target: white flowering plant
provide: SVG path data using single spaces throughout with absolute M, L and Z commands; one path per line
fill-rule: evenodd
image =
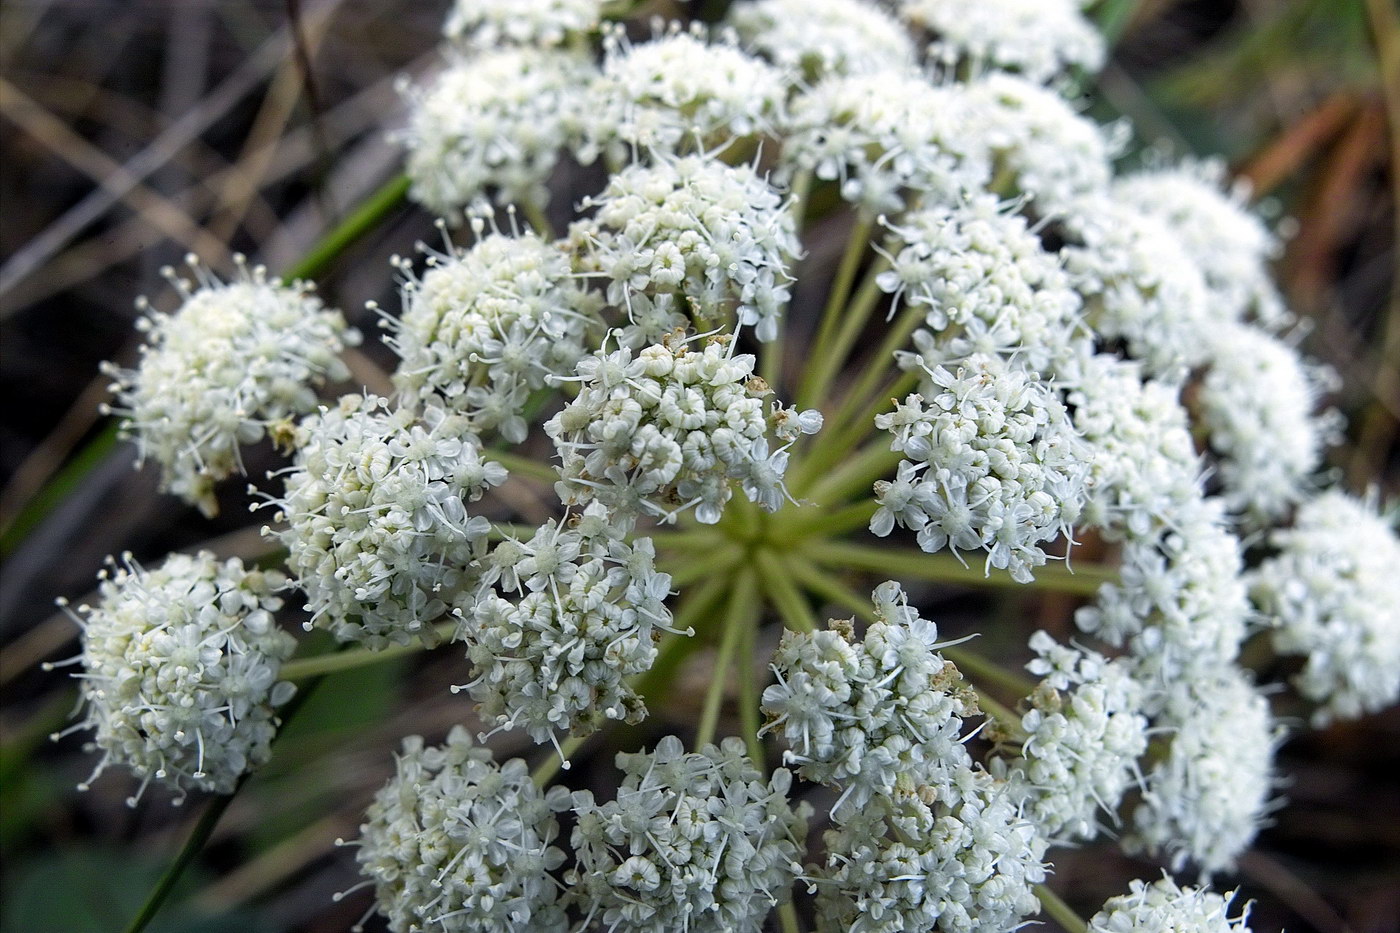
M 112 412 L 166 491 L 212 515 L 246 483 L 265 544 L 257 564 L 177 553 L 149 569 L 124 556 L 78 610 L 80 714 L 66 734 L 91 730 L 97 773 L 128 770 L 143 793 L 216 794 L 167 878 L 172 883 L 324 678 L 431 652 L 455 664 L 453 722 L 404 726 L 379 759 L 394 772 L 343 839 L 364 879 L 338 896 L 364 905 L 358 928 L 413 933 L 555 930 L 1007 933 L 1044 918 L 1071 932 L 1247 931 L 1249 904 L 1212 886 L 1231 874 L 1283 795 L 1273 759 L 1289 725 L 1270 708 L 1269 689 L 1289 689 L 1317 726 L 1358 717 L 1400 701 L 1400 542 L 1376 495 L 1346 493 L 1323 460 L 1341 427 L 1326 399 L 1334 377 L 1298 351 L 1302 332 L 1271 276 L 1281 242 L 1215 162 L 1127 158 L 1132 128 L 1088 118 L 1080 98 L 1107 45 L 1077 0 L 736 2 L 721 23 L 640 22 L 633 4 L 595 0 L 455 0 L 437 64 L 405 88 L 392 133 L 406 172 L 346 223 L 369 227 L 405 196 L 438 219 L 438 244 L 383 263 L 398 300 L 371 306 L 394 370 L 373 386 L 345 361 L 363 339 L 302 275 L 281 279 L 241 260 L 227 282 L 193 259 L 169 311 L 148 311 L 136 366 L 110 366 Z M 1057 854 L 1098 841 L 1154 867 L 1083 920 L 1053 887 Z M 948 595 L 983 591 L 1075 600 L 1071 624 L 938 617 Z M 244 450 L 269 437 L 286 461 L 247 480 Z M 162 883 L 126 930 L 144 929 L 170 889 Z M 602 748 L 617 750 L 576 786 L 567 779 Z M 1299 658 L 1284 684 L 1260 678 Z

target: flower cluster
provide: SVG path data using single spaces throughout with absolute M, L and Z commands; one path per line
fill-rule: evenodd
M 969 767 L 970 760 L 962 744 L 963 717 L 978 713 L 976 702 L 957 669 L 938 654 L 937 627 L 908 607 L 899 584 L 887 582 L 873 593 L 877 619 L 859 639 L 850 621 L 833 621 L 826 629 L 802 634 L 786 631 L 772 661 L 778 682 L 764 690 L 761 708 L 789 747 L 784 757 L 804 779 L 843 788 L 832 813 L 845 814 L 862 808 L 874 797 L 913 792 L 920 786 L 945 784 L 950 774 Z
M 1281 654 L 1302 655 L 1307 661 L 1296 681 L 1301 694 L 1321 705 L 1314 716 L 1320 725 L 1335 719 L 1350 719 L 1392 705 L 1400 696 L 1400 542 L 1394 530 L 1366 503 L 1336 491 L 1323 493 L 1299 509 L 1292 528 L 1275 532 L 1270 541 L 1279 551 L 1251 574 L 1251 594 L 1273 628 L 1273 645 Z
M 573 276 L 568 254 L 530 233 L 512 237 L 496 233 L 481 238 L 471 249 L 430 256 L 428 269 L 418 278 L 410 278 L 403 287 L 403 316 L 385 320 L 395 335 L 387 341 L 402 359 L 393 379 L 402 397 L 418 405 L 440 405 L 462 416 L 473 434 L 497 431 L 506 441 L 523 442 L 528 428 L 522 413 L 531 393 L 545 388 L 548 377 L 571 375 L 586 352 L 585 344 L 601 327 L 595 299 Z
M 899 224 L 890 224 L 892 264 L 877 280 L 881 289 L 923 313 L 927 330 L 915 338 L 924 365 L 950 364 L 975 354 L 999 354 L 1013 358 L 1033 370 L 1052 371 L 1063 367 L 1075 346 L 1081 302 L 1057 258 L 1043 249 L 1038 238 L 1028 230 L 1027 220 L 990 195 L 983 194 L 959 203 L 933 205 L 907 213 Z
M 165 273 L 183 301 L 174 313 L 157 312 L 142 298 L 137 305 L 146 315 L 137 326 L 149 334 L 139 366 L 133 371 L 106 364 L 103 371 L 113 378 L 119 406 L 109 409 L 125 417 L 124 428 L 135 436 L 140 457 L 154 459 L 162 468 L 161 487 L 198 506 L 209 517 L 217 512 L 213 484 L 243 470 L 241 446 L 256 442 L 269 432 L 281 440 L 286 421 L 317 407 L 317 387 L 349 377 L 339 353 L 360 339 L 338 312 L 324 307 L 305 283 L 284 284 L 260 266 L 250 268 L 239 259 L 237 277 L 224 284 L 191 257 L 188 261 L 196 282 L 182 280 L 170 269 Z
M 1111 661 L 1095 652 L 1060 645 L 1042 630 L 1031 637 L 1030 646 L 1038 656 L 1027 668 L 1043 679 L 1029 699 L 1030 707 L 1020 719 L 1019 757 L 1002 761 L 1005 775 L 1025 785 L 1028 801 L 1027 814 L 1047 837 L 1069 840 L 1092 839 L 1099 834 L 1100 813 L 1115 820 L 1118 805 L 1136 778 L 1137 761 L 1147 750 L 1147 720 L 1142 714 L 1143 686 L 1133 675 L 1131 662 L 1121 659 Z
M 1105 51 L 1103 38 L 1083 16 L 1079 0 L 987 0 L 972 5 L 955 0 L 895 0 L 900 13 L 909 24 L 933 35 L 927 51 L 930 59 L 950 65 L 965 61 L 977 66 L 1013 70 L 1034 81 L 1044 82 L 1074 68 L 1094 72 L 1104 63 Z
M 621 33 L 609 33 L 602 72 L 589 89 L 588 132 L 592 144 L 608 153 L 614 161 L 621 161 L 629 146 L 669 153 L 723 149 L 743 140 L 771 136 L 783 119 L 788 81 L 781 70 L 728 44 L 707 42 L 702 29 L 686 31 L 675 30 L 651 42 L 633 46 Z
M 920 547 L 925 551 L 986 549 L 986 568 L 1006 569 L 1019 582 L 1031 579 L 1031 569 L 1047 560 L 1041 545 L 1062 535 L 1077 518 L 1086 498 L 1086 452 L 1057 394 L 1027 372 L 1009 365 L 1003 358 L 978 353 L 949 368 L 939 365 L 927 368 L 923 392 L 909 395 L 893 412 L 876 417 L 876 426 L 892 434 L 891 449 L 905 455 L 894 480 L 876 482 L 875 491 L 880 508 L 869 523 L 873 533 L 887 536 L 896 525 L 916 530 Z
M 626 680 L 651 668 L 659 629 L 672 631 L 666 602 L 671 577 L 654 569 L 654 550 L 647 538 L 625 541 L 626 523 L 618 524 L 599 502 L 567 521 L 545 523 L 527 542 L 506 538 L 484 558 L 483 584 L 500 588 L 479 594 L 470 610 L 463 613 L 456 636 L 465 643 L 479 677 L 466 687 L 481 706 L 482 717 L 505 729 L 521 724 L 536 741 L 544 742 L 556 732 L 586 734 L 596 727 L 593 717 L 639 723 L 647 710 Z
M 800 74 L 809 84 L 827 76 L 871 73 L 912 67 L 917 56 L 911 37 L 899 22 L 878 7 L 855 0 L 758 0 L 748 3 L 732 4 L 725 21 L 734 28 L 745 47 L 781 67 Z
M 794 810 L 788 800 L 792 774 L 777 768 L 767 779 L 744 753 L 744 743 L 735 737 L 688 754 L 677 737 L 667 736 L 649 753 L 619 753 L 616 763 L 624 775 L 615 800 L 599 805 L 589 791 L 574 792 L 573 807 L 578 819 L 572 840 L 579 862 L 566 877 L 587 917 L 616 933 L 680 929 L 695 933 L 758 929 L 772 908 L 787 901 L 799 872 L 807 816 L 804 806 Z
M 610 353 L 602 351 L 580 362 L 581 393 L 544 426 L 561 456 L 559 495 L 566 503 L 600 502 L 625 514 L 648 514 L 668 519 L 694 506 L 699 522 L 715 523 L 732 494 L 731 480 L 741 481 L 747 497 L 769 511 L 777 511 L 784 499 L 783 477 L 787 462 L 787 445 L 770 449 L 770 429 L 790 444 L 798 433 L 813 433 L 821 427 L 821 414 L 777 407 L 765 416 L 764 399 L 771 391 L 754 373 L 752 355 L 731 355 L 732 343 L 727 339 L 712 339 L 696 351 L 683 340 L 633 352 L 625 347 Z
M 444 933 L 562 933 L 569 928 L 550 871 L 562 865 L 564 852 L 552 844 L 559 831 L 554 812 L 566 806 L 565 793 L 559 788 L 544 796 L 531 781 L 525 761 L 517 758 L 497 766 L 487 748 L 474 747 L 467 729 L 457 726 L 442 747 L 426 747 L 421 736 L 405 738 L 394 777 L 376 794 L 360 830 L 357 859 L 375 887 L 377 905 L 394 933 L 434 930 Z
M 444 36 L 453 43 L 476 49 L 488 49 L 504 45 L 551 47 L 561 45 L 570 39 L 599 28 L 606 0 L 456 0 L 443 26 Z
M 592 216 L 575 224 L 571 233 L 587 267 L 606 279 L 608 301 L 631 309 L 635 297 L 683 296 L 682 307 L 700 327 L 719 326 L 731 312 L 740 326 L 754 326 L 759 341 L 775 340 L 779 320 L 788 300 L 788 263 L 800 253 L 792 211 L 773 188 L 750 168 L 729 166 L 711 157 L 693 156 L 646 165 L 634 164 L 612 176 L 600 197 L 584 200 L 583 207 L 596 209 Z
M 881 800 L 825 833 L 829 864 L 816 874 L 819 932 L 824 933 L 904 933 L 914 930 L 960 933 L 1005 933 L 1019 928 L 1040 906 L 1032 888 L 1046 879 L 1045 841 L 1035 825 L 1022 814 L 1017 795 L 1004 783 L 979 770 L 961 769 L 950 781 Z
M 1111 898 L 1088 923 L 1089 933 L 1249 933 L 1247 922 L 1248 904 L 1234 918 L 1229 915 L 1231 902 L 1235 899 L 1235 892 L 1221 895 L 1204 888 L 1182 887 L 1167 876 L 1149 885 L 1136 880 L 1131 883 L 1130 893 Z
M 584 88 L 594 70 L 591 61 L 568 52 L 527 47 L 505 47 L 452 61 L 428 87 L 410 91 L 411 115 L 400 137 L 408 152 L 406 166 L 414 198 L 444 217 L 453 218 L 489 192 L 499 204 L 521 201 L 542 207 L 548 198 L 546 183 L 563 150 L 581 147 L 585 106 Z
M 298 586 L 306 593 L 311 626 L 326 628 L 342 641 L 357 641 L 372 647 L 432 639 L 431 623 L 470 596 L 474 585 L 473 568 L 485 545 L 490 523 L 467 507 L 507 479 L 506 469 L 485 458 L 461 418 L 430 407 L 420 416 L 375 396 L 346 395 L 337 407 L 309 417 L 299 426 L 296 465 L 286 474 L 284 497 L 272 501 L 278 521 L 286 524 L 275 533 L 288 551 L 287 563 Z
M 272 614 L 281 608 L 286 579 L 275 571 L 246 570 L 237 558 L 221 562 L 204 551 L 194 555 L 173 554 L 155 570 L 146 570 L 127 557 L 102 577 L 99 603 L 71 614 L 83 630 L 82 695 L 87 715 L 72 730 L 92 728 L 103 755 L 87 785 L 112 762 L 126 765 L 142 780 L 141 790 L 129 801 L 133 805 L 153 778 L 166 784 L 183 796 L 190 788 L 229 794 L 244 774 L 266 762 L 277 723 L 275 709 L 293 696 L 293 684 L 277 680 L 282 663 L 293 653 L 295 640 L 275 626 Z

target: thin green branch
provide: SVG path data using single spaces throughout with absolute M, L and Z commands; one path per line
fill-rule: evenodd
M 737 547 L 718 548 L 705 556 L 696 556 L 692 554 L 681 554 L 684 559 L 668 554 L 658 562 L 659 569 L 670 574 L 674 586 L 681 587 L 713 575 L 725 575 L 743 559 L 743 552 Z
M 752 622 L 743 626 L 740 655 L 744 666 L 739 681 L 739 695 L 738 699 L 741 729 L 749 757 L 760 770 L 767 771 L 763 743 L 759 736 L 760 729 L 759 662 L 757 651 L 757 625 Z
M 553 752 L 531 772 L 531 778 L 535 786 L 542 789 L 547 785 L 561 769 L 566 769 L 566 764 L 569 760 L 587 740 L 588 736 L 570 736 L 561 744 L 560 749 Z
M 861 211 L 852 229 L 836 273 L 808 359 L 808 363 L 797 395 L 798 407 L 806 408 L 820 402 L 820 392 L 827 377 L 823 375 L 829 370 L 833 372 L 841 360 L 831 359 L 832 343 L 840 326 L 860 264 L 869 247 L 874 218 Z
M 902 454 L 891 450 L 887 439 L 881 438 L 873 442 L 858 454 L 847 460 L 838 468 L 817 473 L 822 478 L 809 489 L 802 489 L 803 495 L 823 504 L 838 502 L 857 492 L 869 493 L 874 482 L 894 470 L 902 458 Z
M 814 632 L 819 626 L 816 616 L 805 598 L 792 581 L 791 572 L 784 564 L 782 560 L 767 549 L 760 549 L 756 555 L 757 565 L 762 577 L 763 588 L 768 598 L 789 628 L 799 632 Z
M 147 897 L 140 910 L 124 929 L 124 933 L 141 933 L 155 916 L 187 867 L 196 859 L 210 838 L 219 821 L 247 779 L 246 773 L 238 782 L 231 793 L 217 797 L 209 802 L 181 849 Z
M 856 569 L 890 575 L 903 575 L 933 582 L 1005 588 L 1020 588 L 1046 590 L 1084 596 L 1094 596 L 1102 584 L 1119 580 L 1118 572 L 1110 567 L 1080 564 L 1075 571 L 1052 563 L 1035 569 L 1035 580 L 1024 584 L 1015 582 L 1005 574 L 988 575 L 974 565 L 965 565 L 950 553 L 930 554 L 894 545 L 868 545 L 846 542 L 812 542 L 802 548 L 803 554 L 823 565 L 841 569 Z
M 874 500 L 868 500 L 836 509 L 812 509 L 797 512 L 785 523 L 776 527 L 770 536 L 774 541 L 789 544 L 804 539 L 838 536 L 852 530 L 866 526 L 879 506 Z
M 397 645 L 375 650 L 362 648 L 345 651 L 333 651 L 320 655 L 288 661 L 281 667 L 281 678 L 294 682 L 373 665 L 438 647 L 451 639 L 459 623 L 455 619 L 437 624 L 433 627 L 434 643 L 430 645 L 419 642 L 408 645 Z
M 789 553 L 784 556 L 784 562 L 804 588 L 834 604 L 843 606 L 867 621 L 875 620 L 871 602 L 844 584 L 833 574 L 819 568 L 809 560 L 797 553 Z
M 962 646 L 947 646 L 940 649 L 945 658 L 952 662 L 965 674 L 979 684 L 996 686 L 1019 699 L 1029 696 L 1036 689 L 1036 683 L 1025 676 L 1005 668 Z
M 1058 923 L 1066 933 L 1087 933 L 1088 927 L 1085 921 L 1056 894 L 1044 885 L 1036 885 L 1034 891 L 1048 915 Z
M 304 258 L 286 270 L 285 278 L 293 280 L 314 278 L 324 272 L 337 257 L 401 206 L 406 200 L 410 185 L 407 175 L 400 175 L 390 180 L 373 193 L 350 215 L 321 239 Z
M 705 698 L 695 744 L 697 748 L 714 741 L 720 706 L 739 642 L 742 628 L 749 623 L 753 607 L 755 580 L 753 572 L 746 568 L 739 572 L 731 590 L 721 638 L 709 687 Z
M 484 458 L 498 462 L 511 473 L 527 477 L 551 484 L 559 480 L 559 473 L 553 466 L 516 454 L 505 451 L 492 449 L 483 453 Z
M 859 412 L 850 412 L 856 403 L 864 394 L 853 391 L 847 398 L 846 404 L 832 421 L 833 433 L 827 445 L 830 451 L 828 456 L 839 459 L 855 448 L 876 430 L 874 420 L 878 414 L 893 410 L 894 406 L 918 386 L 919 376 L 918 371 L 905 371 L 879 389 Z

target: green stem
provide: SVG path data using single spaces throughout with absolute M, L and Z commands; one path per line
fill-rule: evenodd
M 546 240 L 553 240 L 557 235 L 542 206 L 532 199 L 526 198 L 519 203 L 525 217 L 530 225 L 539 236 Z
M 1025 742 L 1025 734 L 1021 726 L 1021 717 L 1017 716 L 1012 710 L 995 699 L 985 690 L 974 685 L 979 705 L 984 713 L 988 715 L 997 722 L 1004 734 L 1015 737 L 1018 742 Z M 947 655 L 947 650 L 943 648 L 943 653 Z
M 1044 885 L 1035 885 L 1034 892 L 1048 915 L 1058 923 L 1066 933 L 1087 933 L 1088 927 L 1085 921 L 1056 894 Z
M 811 515 L 799 512 L 789 521 L 775 527 L 770 536 L 776 543 L 789 544 L 806 539 L 838 536 L 854 529 L 867 526 L 872 516 L 880 506 L 872 500 L 858 503 L 834 510 L 811 509 Z
M 877 391 L 858 412 L 852 411 L 857 402 L 864 400 L 865 392 L 853 390 L 848 397 L 846 403 L 833 420 L 833 431 L 831 439 L 823 450 L 825 456 L 835 459 L 843 457 L 875 430 L 874 420 L 877 415 L 889 410 L 917 387 L 920 375 L 918 371 L 904 371 Z M 872 371 L 867 370 L 862 379 Z
M 755 581 L 753 572 L 747 568 L 739 572 L 731 591 L 711 682 L 705 698 L 695 743 L 697 748 L 712 742 L 715 736 L 721 703 L 742 630 L 748 621 L 752 609 Z
M 657 658 L 650 669 L 638 678 L 635 690 L 647 703 L 664 698 L 663 690 L 675 684 L 675 670 L 701 644 L 700 639 L 680 635 L 666 634 Z M 693 629 L 699 632 L 706 627 L 700 623 L 700 618 L 710 613 L 719 602 L 730 585 L 726 576 L 716 575 L 693 590 L 688 591 L 682 596 L 672 621 L 672 627 L 681 631 Z
M 960 646 L 946 646 L 940 650 L 946 659 L 952 662 L 964 673 L 980 684 L 994 685 L 1019 698 L 1027 697 L 1036 689 L 1036 683 L 1024 676 L 1006 669 L 974 652 Z
M 559 480 L 559 474 L 555 468 L 546 464 L 515 454 L 499 450 L 489 450 L 482 455 L 487 459 L 493 460 L 501 464 L 511 473 L 525 476 L 551 484 Z
M 124 933 L 141 933 L 155 916 L 187 867 L 196 859 L 211 836 L 219 821 L 247 779 L 246 773 L 229 794 L 217 797 L 209 802 L 181 849 L 147 897 L 139 912 L 124 929 Z
M 1118 572 L 1110 567 L 1081 564 L 1075 572 L 1061 566 L 1049 565 L 1036 568 L 1033 582 L 1020 584 L 1003 574 L 990 576 L 970 565 L 965 566 L 953 555 L 946 553 L 930 554 L 892 545 L 873 546 L 847 542 L 813 542 L 801 548 L 803 553 L 820 564 L 839 569 L 855 569 L 892 575 L 904 575 L 932 582 L 996 587 L 1038 589 L 1084 596 L 1095 596 L 1101 584 L 1118 580 Z
M 761 574 L 764 591 L 789 628 L 799 632 L 815 632 L 819 626 L 817 619 L 806 599 L 791 580 L 791 572 L 784 564 L 783 560 L 765 548 L 756 553 L 758 568 Z
M 459 623 L 456 619 L 437 624 L 433 629 L 437 642 L 431 646 L 420 642 L 408 645 L 398 645 L 376 650 L 360 648 L 347 651 L 335 651 L 315 656 L 288 661 L 281 667 L 281 678 L 291 681 L 299 681 L 372 665 L 424 651 L 450 640 Z
M 778 907 L 778 916 L 782 933 L 803 933 L 795 905 L 790 899 Z
M 881 437 L 839 468 L 829 472 L 811 488 L 801 490 L 802 494 L 822 504 L 837 502 L 856 492 L 870 493 L 872 484 L 878 479 L 893 471 L 902 458 L 901 454 L 890 449 L 888 440 Z
M 832 349 L 825 355 L 816 359 L 821 368 L 816 394 L 818 402 L 824 398 L 839 367 L 846 359 L 884 293 L 878 284 L 878 277 L 889 268 L 889 259 L 880 253 L 867 270 L 860 286 L 842 318 L 840 330 L 837 334 Z M 877 358 L 876 367 L 884 364 Z
M 808 408 L 820 400 L 818 393 L 826 378 L 823 374 L 829 369 L 834 372 L 841 360 L 831 359 L 832 342 L 839 328 L 860 263 L 868 250 L 874 218 L 862 211 L 858 216 L 839 264 L 808 359 L 808 365 L 797 396 L 799 408 Z
M 801 585 L 811 592 L 826 599 L 830 602 L 845 607 L 867 621 L 873 621 L 874 615 L 870 601 L 842 583 L 832 574 L 819 568 L 810 561 L 796 553 L 788 553 L 784 558 L 786 564 Z
M 561 744 L 562 756 L 559 751 L 554 751 L 531 772 L 531 778 L 536 787 L 543 789 L 564 766 L 565 762 L 581 747 L 588 737 L 570 736 Z
M 93 470 L 107 460 L 119 441 L 117 421 L 109 422 L 90 440 L 28 501 L 0 535 L 0 555 L 10 555 L 31 531 L 52 513 Z M 409 182 L 406 176 L 398 176 L 376 191 L 349 216 L 319 241 L 303 259 L 286 270 L 284 277 L 290 280 L 310 279 L 324 271 L 337 256 L 401 205 L 407 197 Z
M 739 679 L 739 708 L 741 729 L 749 757 L 760 770 L 767 771 L 763 744 L 759 736 L 760 726 L 760 705 L 757 646 L 757 624 L 743 625 L 740 654 L 745 666 L 743 674 Z

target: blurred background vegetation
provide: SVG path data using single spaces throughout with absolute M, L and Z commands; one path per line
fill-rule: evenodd
M 395 77 L 429 68 L 446 0 L 8 0 L 0 7 L 1 125 L 0 380 L 7 406 L 0 422 L 0 544 L 6 564 L 0 599 L 0 925 L 6 931 L 118 931 L 185 837 L 203 801 L 175 810 L 155 791 L 135 810 L 123 806 L 131 785 L 116 771 L 81 796 L 73 788 L 92 766 L 78 735 L 53 745 L 45 737 L 66 722 L 77 694 L 64 672 L 44 673 L 39 663 L 74 654 L 77 629 L 53 608 L 54 597 L 83 598 L 106 554 L 129 550 L 144 560 L 196 545 L 253 559 L 266 551 L 240 489 L 230 489 L 214 523 L 156 492 L 153 471 L 133 472 L 129 448 L 112 444 L 96 411 L 107 390 L 98 362 L 134 360 L 133 301 L 141 293 L 169 306 L 159 269 L 193 251 L 220 270 L 238 250 L 276 270 L 289 268 L 327 229 L 398 170 L 398 154 L 385 134 L 399 116 Z M 1350 424 L 1330 463 L 1356 492 L 1377 481 L 1392 500 L 1400 493 L 1400 308 L 1396 296 L 1396 168 L 1400 146 L 1400 14 L 1392 0 L 1103 0 L 1094 12 L 1117 39 L 1090 111 L 1099 119 L 1130 118 L 1139 133 L 1131 159 L 1218 153 L 1253 186 L 1261 206 L 1289 236 L 1278 274 L 1305 326 L 1303 346 L 1343 376 L 1334 402 Z M 153 931 L 346 931 L 369 904 L 367 891 L 334 904 L 331 894 L 356 882 L 353 858 L 332 840 L 354 836 L 362 808 L 392 768 L 390 753 L 406 733 L 440 737 L 467 709 L 444 688 L 462 676 L 455 649 L 342 674 L 325 682 L 220 824 L 212 843 Z M 1400 926 L 1400 718 L 1396 711 L 1294 738 L 1280 753 L 1287 802 L 1235 876 L 1218 880 L 1255 900 L 1255 930 L 1394 933 Z M 342 255 L 318 280 L 323 295 L 375 335 L 366 300 L 396 307 L 388 257 L 433 234 L 429 217 L 406 207 Z M 1158 868 L 1101 846 L 1057 854 L 1053 886 L 1086 916 L 1133 877 L 1153 877 Z M 389 360 L 372 345 L 352 360 L 355 383 L 382 388 Z M 999 610 L 1063 620 L 1072 604 L 1008 598 Z M 597 782 L 611 755 L 605 744 L 581 758 L 572 783 Z M 689 15 L 716 18 L 726 3 L 695 1 Z M 497 757 L 534 751 L 497 736 Z M 249 470 L 256 477 L 275 459 L 260 450 Z

